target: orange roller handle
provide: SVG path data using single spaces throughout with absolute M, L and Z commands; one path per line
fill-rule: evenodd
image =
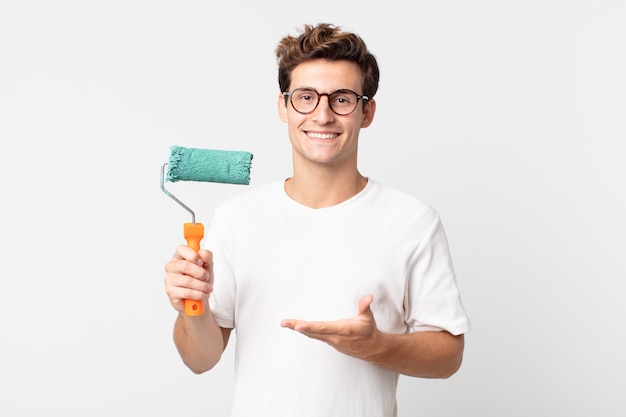
M 204 236 L 204 225 L 201 223 L 184 223 L 184 237 L 186 240 L 188 246 L 196 251 L 196 252 L 200 250 L 200 243 Z M 184 299 L 184 311 L 187 316 L 199 316 L 204 314 L 204 305 L 202 300 L 196 300 Z

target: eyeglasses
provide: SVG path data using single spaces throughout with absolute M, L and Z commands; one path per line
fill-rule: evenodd
M 304 87 L 295 89 L 291 92 L 284 92 L 282 93 L 285 98 L 289 97 L 293 107 L 298 113 L 305 114 L 311 113 L 317 108 L 321 96 L 327 96 L 331 110 L 335 113 L 343 116 L 351 114 L 356 108 L 360 99 L 366 101 L 370 98 L 363 95 L 359 95 L 353 91 L 348 89 L 342 89 L 329 93 L 320 93 L 311 88 Z

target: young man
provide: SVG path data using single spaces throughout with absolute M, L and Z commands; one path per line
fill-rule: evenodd
M 396 388 L 399 374 L 430 378 L 448 378 L 460 368 L 464 346 L 464 335 L 471 327 L 462 305 L 442 224 L 436 212 L 420 200 L 366 178 L 356 169 L 359 131 L 373 123 L 379 74 L 377 62 L 360 37 L 332 25 L 305 26 L 299 37 L 285 36 L 277 47 L 280 92 L 277 105 L 280 119 L 287 124 L 293 159 L 293 175 L 287 179 L 254 188 L 222 204 L 215 212 L 205 244 L 210 250 L 196 252 L 185 246 L 178 247 L 171 261 L 166 264 L 165 289 L 174 308 L 179 312 L 174 331 L 175 343 L 185 364 L 197 374 L 211 369 L 219 360 L 232 330 L 236 329 L 236 379 L 232 417 L 321 417 L 384 417 L 396 415 Z M 183 298 L 205 300 L 205 314 L 196 318 L 183 315 Z

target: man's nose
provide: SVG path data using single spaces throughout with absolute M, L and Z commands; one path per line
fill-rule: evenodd
M 330 105 L 330 96 L 327 94 L 320 94 L 317 108 L 315 110 L 315 120 L 319 123 L 326 123 L 333 120 L 335 114 Z M 327 100 L 321 100 L 324 96 Z

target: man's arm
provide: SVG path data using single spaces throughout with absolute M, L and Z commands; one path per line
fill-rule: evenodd
M 165 280 L 166 292 L 172 305 L 179 313 L 174 326 L 174 342 L 183 361 L 194 373 L 201 373 L 213 368 L 220 358 L 227 344 L 232 329 L 221 328 L 216 321 L 209 307 L 208 299 L 213 289 L 213 266 L 212 253 L 206 250 L 195 251 L 187 246 L 182 245 L 177 248 L 172 259 L 165 266 L 166 273 Z M 205 313 L 200 316 L 187 316 L 184 312 L 184 299 L 203 300 Z
M 205 307 L 205 313 L 201 316 L 187 316 L 182 313 L 179 314 L 174 327 L 174 342 L 183 361 L 190 370 L 197 374 L 202 373 L 211 369 L 217 364 L 227 344 L 232 329 L 219 327 L 207 305 Z
M 365 360 L 377 365 L 405 375 L 428 378 L 446 378 L 452 375 L 460 368 L 464 347 L 464 335 L 455 336 L 445 331 L 414 332 L 407 334 L 391 334 L 380 332 L 377 328 L 370 306 L 373 300 L 372 295 L 366 295 L 359 301 L 358 314 L 350 319 L 327 322 L 309 322 L 300 320 L 288 319 L 282 322 L 283 326 L 299 332 L 311 338 L 325 342 L 342 353 Z

